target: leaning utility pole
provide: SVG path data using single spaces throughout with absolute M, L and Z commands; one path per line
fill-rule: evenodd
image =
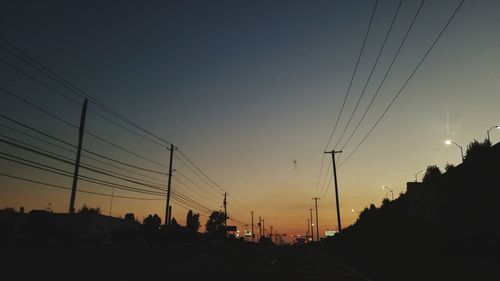
M 315 200 L 316 217 L 316 231 L 317 239 L 318 243 L 320 241 L 319 236 L 319 232 L 318 215 L 318 209 L 317 200 L 321 199 L 316 197 L 311 199 Z
M 252 242 L 254 242 L 254 222 L 253 211 L 251 211 L 251 228 Z
M 314 239 L 314 232 L 312 214 L 313 209 L 309 209 L 310 215 L 311 232 L 311 240 L 313 243 Z
M 88 100 L 89 99 L 85 98 L 82 109 L 81 116 L 79 131 L 79 136 L 78 145 L 75 164 L 71 195 L 70 199 L 69 212 L 70 213 L 74 213 L 75 211 L 74 205 L 75 203 L 75 199 L 77 187 L 78 178 L 79 174 L 79 170 L 81 154 L 83 138 L 85 130 L 85 123 Z
M 332 162 L 335 187 L 336 205 L 337 214 L 338 226 L 338 232 L 340 233 L 342 228 L 341 225 L 340 209 L 339 204 L 338 187 L 336 170 L 335 155 L 337 153 L 342 153 L 341 149 L 340 151 L 338 151 L 333 150 L 328 152 L 326 151 L 323 153 L 328 153 L 332 155 Z
M 173 153 L 174 149 L 175 149 L 173 144 L 171 144 L 170 147 L 170 153 L 169 170 L 168 177 L 167 196 L 166 206 L 165 219 L 165 224 L 166 226 L 170 225 L 171 212 L 170 203 L 171 185 L 171 181 L 173 169 L 172 170 L 173 158 Z

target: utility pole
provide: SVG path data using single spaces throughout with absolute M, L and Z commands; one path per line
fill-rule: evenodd
M 271 225 L 270 228 L 270 237 L 272 243 L 273 235 L 273 225 Z
M 310 218 L 311 232 L 311 241 L 314 242 L 314 233 L 313 222 L 312 224 L 313 220 L 312 213 L 313 209 L 309 209 L 310 214 Z
M 319 232 L 318 215 L 318 209 L 317 200 L 321 199 L 316 197 L 311 199 L 315 200 L 316 216 L 316 230 L 317 240 L 319 243 L 320 239 L 319 236 Z
M 307 223 L 307 231 L 306 238 L 307 242 L 309 242 L 310 232 L 311 222 L 310 224 L 310 219 L 306 219 Z
M 172 206 L 169 206 L 168 211 L 168 221 L 170 224 L 172 217 Z
M 259 217 L 259 224 L 258 222 L 259 230 L 259 239 L 263 238 L 262 237 L 262 220 L 260 216 Z
M 265 233 L 265 226 L 264 219 L 262 219 L 262 231 L 265 239 L 266 236 Z
M 167 196 L 166 207 L 165 220 L 165 224 L 166 226 L 170 225 L 171 212 L 170 203 L 171 185 L 171 181 L 173 169 L 172 170 L 173 158 L 173 152 L 175 148 L 173 144 L 171 144 L 170 147 L 170 151 L 169 170 L 168 177 Z
M 113 204 L 114 192 L 114 188 L 112 188 L 111 196 L 110 207 L 109 216 L 112 216 L 112 208 Z
M 328 152 L 326 151 L 323 153 L 328 153 L 332 155 L 332 162 L 335 187 L 336 205 L 337 214 L 338 226 L 338 232 L 341 233 L 341 228 L 342 230 L 341 224 L 341 220 L 339 203 L 338 188 L 337 175 L 336 171 L 335 154 L 338 153 L 342 153 L 341 149 L 340 151 L 338 151 L 333 150 Z
M 85 123 L 88 100 L 89 99 L 85 98 L 82 109 L 80 122 L 78 146 L 77 151 L 75 164 L 71 195 L 70 199 L 69 212 L 69 213 L 73 213 L 75 212 L 75 208 L 74 208 L 77 186 L 79 171 L 80 162 L 82 146 L 83 138 L 85 130 Z
M 226 229 L 227 227 L 227 217 L 228 219 L 227 212 L 227 194 L 225 191 L 224 196 L 223 204 L 224 208 L 224 216 L 225 214 L 224 221 L 224 225 Z
M 251 228 L 252 242 L 254 242 L 254 222 L 253 211 L 251 211 Z

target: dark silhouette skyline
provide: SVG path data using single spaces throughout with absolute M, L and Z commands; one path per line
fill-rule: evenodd
M 340 110 L 357 58 L 361 54 L 350 92 L 332 142 L 337 143 L 351 113 L 356 111 L 339 145 L 343 146 L 367 107 L 418 9 L 420 1 L 395 1 L 386 1 L 342 2 L 319 1 L 314 3 L 273 1 L 245 2 L 219 1 L 215 3 L 173 1 L 149 4 L 107 2 L 41 3 L 37 1 L 9 2 L 1 12 L 0 36 L 128 119 L 179 147 L 220 186 L 234 196 L 239 202 L 263 216 L 272 213 L 281 221 L 280 229 L 298 234 L 304 227 L 295 218 L 303 216 L 304 197 L 323 197 L 320 205 L 330 208 L 335 205 L 328 183 L 328 163 L 322 163 L 324 147 Z M 498 45 L 494 36 L 498 22 L 496 1 L 466 1 L 451 22 L 416 74 L 373 132 L 341 169 L 342 202 L 341 211 L 346 227 L 357 219 L 350 210 L 381 199 L 380 185 L 390 186 L 396 194 L 404 190 L 404 183 L 425 165 L 432 155 L 439 165 L 460 163 L 460 153 L 441 144 L 447 138 L 463 145 L 471 138 L 483 139 L 487 129 L 496 124 L 496 106 L 498 82 L 494 75 L 498 68 L 495 58 Z M 348 157 L 379 116 L 448 20 L 459 1 L 425 1 L 390 72 L 366 117 L 344 150 L 344 157 Z M 77 126 L 81 108 L 12 68 L 9 64 L 81 103 L 81 97 L 35 70 L 14 55 L 23 56 L 2 40 L 1 59 L 1 87 Z M 95 135 L 154 161 L 150 162 L 92 137 L 84 138 L 84 147 L 94 152 L 130 164 L 163 173 L 167 171 L 169 152 L 89 111 L 87 129 Z M 42 209 L 50 202 L 57 212 L 67 209 L 67 193 L 3 177 L 0 205 Z M 75 130 L 2 91 L 2 113 L 75 145 Z M 137 207 L 130 211 L 131 201 L 118 196 L 139 197 L 116 189 L 114 199 L 87 194 L 75 203 L 78 209 L 85 202 L 107 209 L 112 201 L 114 216 L 133 211 L 141 219 L 151 213 L 164 214 L 164 202 L 132 203 Z M 182 184 L 197 190 L 181 173 L 204 188 L 206 184 L 181 163 L 173 161 L 179 171 L 172 182 L 180 190 L 212 210 L 219 210 L 221 191 L 216 188 L 197 194 Z M 5 165 L 41 181 L 67 187 L 66 180 L 44 175 L 40 177 L 30 169 L 2 160 Z M 335 213 L 325 208 L 319 233 L 336 227 Z M 136 129 L 91 103 L 89 108 L 130 129 Z M 33 145 L 31 138 L 2 127 L 2 134 Z M 250 211 L 240 207 L 232 218 L 249 223 Z M 33 156 L 2 144 L 4 151 L 33 160 Z M 174 217 L 179 218 L 190 207 L 174 202 Z M 86 184 L 88 191 L 111 194 L 111 189 Z M 165 179 L 153 173 L 153 183 L 163 185 Z M 4 120 L 6 124 L 25 133 L 30 131 Z M 107 166 L 115 172 L 141 178 L 137 175 Z M 354 110 L 366 82 L 367 86 L 358 108 Z M 494 144 L 499 138 L 495 130 L 489 133 Z M 19 188 L 35 196 L 28 198 L 17 192 Z M 74 153 L 59 151 L 66 157 L 74 159 Z M 211 212 L 199 212 L 203 222 Z M 60 150 L 35 141 L 45 149 Z M 360 53 L 365 34 L 367 43 Z M 102 165 L 83 158 L 89 164 Z M 375 71 L 367 83 L 372 67 Z M 373 12 L 373 23 L 367 26 Z

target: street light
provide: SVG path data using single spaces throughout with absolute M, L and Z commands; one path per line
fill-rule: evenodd
M 353 208 L 352 207 L 351 212 L 356 213 L 358 213 L 359 216 L 360 212 L 357 210 Z
M 500 129 L 500 125 L 495 125 L 497 126 L 494 126 L 487 130 L 487 137 L 489 142 L 491 143 L 490 138 L 490 134 L 489 134 L 491 130 L 496 129 L 494 128 L 499 129 Z
M 415 182 L 418 182 L 417 178 L 418 174 L 423 173 L 425 172 L 422 170 L 418 172 L 415 174 Z
M 394 191 L 386 186 L 381 187 L 386 190 L 388 190 L 387 194 L 386 192 L 386 198 L 387 196 L 387 195 L 390 191 L 391 195 L 393 201 L 394 199 L 393 192 Z
M 464 158 L 463 149 L 464 148 L 455 142 L 451 140 L 446 140 L 445 143 L 447 145 L 455 144 L 456 146 L 460 148 L 462 160 L 463 163 Z

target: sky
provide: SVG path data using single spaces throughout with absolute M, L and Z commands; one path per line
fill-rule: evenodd
M 330 156 L 322 153 L 333 148 L 357 102 L 399 3 L 395 0 L 379 1 L 353 83 L 331 144 L 326 146 L 342 106 L 366 32 L 375 1 L 134 1 L 3 1 L 0 13 L 0 36 L 53 70 L 120 114 L 174 144 L 212 179 L 220 189 L 196 176 L 177 150 L 174 159 L 174 189 L 212 209 L 221 209 L 224 189 L 230 194 L 228 216 L 249 224 L 252 209 L 256 224 L 259 216 L 265 219 L 266 228 L 291 235 L 304 234 L 314 197 L 318 197 L 320 233 L 337 228 Z M 428 56 L 373 132 L 347 161 L 343 162 L 368 132 L 416 66 L 457 6 L 458 0 L 427 0 L 424 5 L 393 67 L 365 119 L 338 159 L 340 208 L 344 227 L 355 222 L 359 210 L 372 203 L 378 206 L 387 194 L 382 185 L 393 189 L 395 198 L 406 189 L 406 182 L 415 180 L 415 174 L 434 163 L 443 168 L 447 163 L 460 164 L 460 152 L 457 147 L 443 145 L 448 138 L 465 147 L 473 139 L 484 140 L 487 129 L 500 123 L 498 114 L 500 75 L 500 2 L 493 0 L 466 1 Z M 89 112 L 85 128 L 101 137 L 164 165 L 151 163 L 88 136 L 84 136 L 83 147 L 144 168 L 167 172 L 169 153 L 166 149 L 136 136 Z M 67 212 L 70 191 L 29 183 L 2 176 L 0 180 L 0 207 L 24 207 L 28 210 L 50 208 L 57 212 Z M 78 124 L 81 109 L 0 62 L 0 86 L 74 124 Z M 382 79 L 421 1 L 404 0 L 377 66 L 346 134 L 351 133 Z M 2 113 L 76 145 L 78 134 L 76 130 L 2 92 L 0 96 Z M 132 211 L 139 219 L 154 213 L 164 216 L 165 200 L 147 201 L 113 198 L 111 214 L 118 217 Z M 69 187 L 72 180 L 0 159 L 2 173 L 26 177 Z M 40 74 L 1 48 L 0 58 L 38 78 L 80 102 L 82 98 Z M 76 208 L 86 205 L 101 208 L 105 214 L 110 214 L 110 197 L 77 193 Z M 68 170 L 70 166 L 0 143 L 1 151 Z M 55 151 L 74 159 L 75 155 L 41 143 L 1 126 L 0 134 Z M 173 200 L 173 216 L 183 225 L 187 211 Z M 111 194 L 111 187 L 79 183 L 87 190 Z M 148 196 L 114 189 L 114 196 Z M 491 131 L 491 138 L 494 143 L 500 140 L 500 132 Z M 152 175 L 156 181 L 166 184 L 165 175 Z M 23 129 L 2 118 L 1 124 Z M 88 108 L 105 114 L 94 103 Z M 103 177 L 86 171 L 88 176 Z

